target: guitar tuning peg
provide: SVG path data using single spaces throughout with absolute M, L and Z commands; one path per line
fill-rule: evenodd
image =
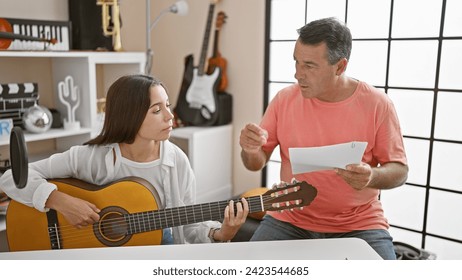
M 288 201 L 285 203 L 287 207 L 291 205 L 290 204 Z
M 298 208 L 299 210 L 303 210 L 304 207 L 303 206 Z
M 291 180 L 291 184 L 295 184 L 299 182 L 294 176 Z
M 276 189 L 284 188 L 287 187 L 287 183 L 285 181 L 281 181 L 278 183 L 273 184 L 273 187 L 274 185 Z

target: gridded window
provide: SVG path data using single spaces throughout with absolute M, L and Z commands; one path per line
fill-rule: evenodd
M 461 71 L 456 71 L 459 69 L 462 62 L 462 51 L 461 53 L 462 45 L 462 40 L 444 40 L 442 44 L 442 49 L 440 71 L 439 88 L 443 89 L 447 88 L 462 89 Z
M 357 41 L 353 42 L 350 60 L 352 63 L 347 66 L 347 73 L 354 78 L 366 81 L 371 84 L 378 86 L 384 87 L 386 82 L 387 59 L 388 47 L 388 42 L 385 40 L 380 40 L 378 41 Z M 374 50 L 372 53 L 371 49 Z
M 390 231 L 395 239 L 435 253 L 438 259 L 462 259 L 462 205 L 462 131 L 461 127 L 462 119 L 462 51 L 462 1 L 457 0 L 283 0 L 267 0 L 267 66 L 265 107 L 280 89 L 295 82 L 294 75 L 293 49 L 297 36 L 296 30 L 306 23 L 321 18 L 333 16 L 347 23 L 351 30 L 353 38 L 353 48 L 346 74 L 357 79 L 362 80 L 386 92 L 394 103 L 400 120 L 410 170 L 406 184 L 396 189 L 383 191 L 380 198 L 391 226 Z M 275 150 L 263 175 L 267 187 L 279 181 L 280 156 Z
M 391 42 L 390 50 L 389 73 L 389 86 L 394 87 L 423 88 L 433 88 L 435 84 L 437 58 L 438 50 L 438 40 L 400 40 Z

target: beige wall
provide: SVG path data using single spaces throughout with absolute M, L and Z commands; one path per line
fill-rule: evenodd
M 215 12 L 223 11 L 229 16 L 220 33 L 220 50 L 222 54 L 228 61 L 227 74 L 229 82 L 227 91 L 233 95 L 233 122 L 234 128 L 233 151 L 233 175 L 234 195 L 246 190 L 260 185 L 260 172 L 250 172 L 243 167 L 240 160 L 239 136 L 240 130 L 247 122 L 258 122 L 262 114 L 263 86 L 265 0 L 222 0 L 216 4 Z M 172 103 L 176 104 L 178 94 L 184 70 L 184 56 L 193 53 L 196 66 L 199 59 L 210 0 L 188 0 L 189 12 L 185 17 L 172 14 L 165 15 L 151 33 L 152 39 L 152 47 L 154 51 L 153 74 L 163 80 L 169 89 Z M 57 20 L 68 20 L 67 1 L 63 0 L 0 0 L 0 17 L 8 17 Z M 126 0 L 121 2 L 121 11 L 123 23 L 122 34 L 122 45 L 126 51 L 145 51 L 146 0 Z M 173 4 L 176 0 L 151 0 L 151 19 L 155 18 L 161 10 Z M 213 48 L 210 43 L 208 58 Z M 213 41 L 213 30 L 209 43 Z

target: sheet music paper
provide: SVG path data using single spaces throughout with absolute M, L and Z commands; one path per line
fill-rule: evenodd
M 368 142 L 358 142 L 354 141 L 352 142 L 344 143 L 333 145 L 317 147 L 295 148 L 289 148 L 289 154 L 291 162 L 293 174 L 298 174 L 322 170 L 328 170 L 336 168 L 340 168 L 345 169 L 346 165 L 351 164 L 358 164 L 360 163 Z

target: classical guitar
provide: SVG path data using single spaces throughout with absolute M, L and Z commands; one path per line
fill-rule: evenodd
M 199 65 L 191 70 L 191 65 L 186 64 L 184 77 L 177 103 L 175 110 L 176 113 L 183 123 L 187 125 L 206 126 L 211 126 L 218 120 L 218 113 L 217 89 L 221 75 L 220 68 L 215 68 L 212 74 L 206 74 L 205 69 L 205 65 L 212 21 L 214 13 L 215 5 L 220 0 L 212 0 L 209 5 L 209 11 L 202 46 Z M 192 55 L 189 55 L 185 61 L 191 63 Z
M 214 42 L 213 55 L 208 61 L 208 67 L 207 74 L 211 75 L 217 67 L 220 68 L 221 74 L 220 81 L 218 87 L 218 93 L 225 92 L 228 84 L 228 79 L 226 70 L 227 64 L 227 60 L 223 57 L 222 57 L 218 47 L 219 38 L 219 34 L 223 24 L 225 23 L 227 16 L 222 10 L 217 15 L 215 27 L 215 35 Z
M 222 221 L 224 210 L 229 201 L 222 201 L 162 209 L 158 194 L 153 186 L 143 179 L 136 177 L 128 177 L 103 186 L 97 186 L 75 179 L 54 179 L 48 181 L 57 185 L 59 190 L 73 196 L 92 202 L 100 209 L 100 220 L 92 225 L 79 229 L 67 223 L 62 215 L 53 210 L 44 213 L 15 201 L 11 201 L 7 210 L 6 219 L 7 238 L 10 251 L 105 247 L 151 245 L 160 245 L 162 238 L 162 229 L 211 220 Z M 309 205 L 317 195 L 317 189 L 303 181 L 268 191 L 262 195 L 247 197 L 250 212 L 272 211 L 298 208 Z

